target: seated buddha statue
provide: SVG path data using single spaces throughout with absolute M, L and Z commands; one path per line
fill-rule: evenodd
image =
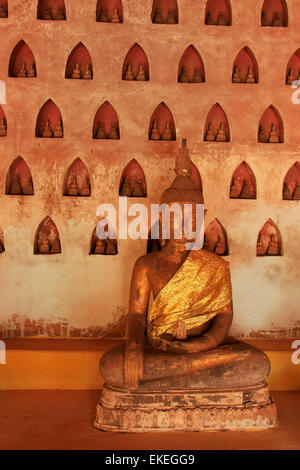
M 182 239 L 174 236 L 177 220 L 175 216 L 170 222 L 170 238 L 164 240 L 162 249 L 142 256 L 137 260 L 133 269 L 130 293 L 126 342 L 115 347 L 104 354 L 100 362 L 100 371 L 105 380 L 94 424 L 98 429 L 116 431 L 167 430 L 238 429 L 264 427 L 272 427 L 276 422 L 276 408 L 270 397 L 265 381 L 270 371 L 270 363 L 268 357 L 258 349 L 228 336 L 233 314 L 232 294 L 229 264 L 221 257 L 200 248 L 187 250 L 187 240 L 191 241 L 180 228 Z M 161 202 L 169 207 L 176 203 L 183 208 L 184 204 L 191 204 L 193 208 L 192 224 L 195 228 L 195 206 L 204 204 L 202 190 L 196 189 L 191 178 L 192 166 L 187 149 L 184 145 L 178 155 L 176 165 L 176 177 L 170 188 L 163 192 Z M 154 300 L 150 307 L 149 302 L 151 294 Z

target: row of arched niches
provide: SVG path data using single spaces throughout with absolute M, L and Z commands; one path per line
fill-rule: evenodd
M 288 27 L 288 8 L 285 0 L 265 0 L 261 12 L 261 27 Z M 204 23 L 209 26 L 232 26 L 232 12 L 230 0 L 208 0 L 206 5 Z M 178 24 L 180 15 L 178 7 L 177 0 L 153 0 L 152 9 L 149 13 L 153 24 Z M 96 21 L 117 24 L 123 23 L 123 6 L 121 0 L 99 0 L 95 2 L 96 12 Z M 39 0 L 37 10 L 37 19 L 48 21 L 62 21 L 67 19 L 67 1 L 63 0 Z M 0 7 L 0 18 L 4 18 L 8 17 L 8 0 L 1 0 Z
M 30 170 L 24 159 L 19 156 L 11 165 L 7 174 L 5 191 L 7 195 L 16 196 L 34 196 L 34 184 Z M 87 168 L 80 158 L 76 158 L 66 172 L 63 184 L 63 195 L 67 197 L 91 197 L 91 181 Z M 147 187 L 145 175 L 139 163 L 134 158 L 124 169 L 120 178 L 119 195 L 134 198 L 147 198 Z M 257 191 L 255 175 L 248 164 L 244 161 L 234 171 L 229 187 L 229 198 L 234 199 L 256 199 Z M 34 254 L 55 254 L 61 252 L 59 233 L 53 221 L 48 216 L 40 225 L 37 230 L 34 245 Z M 282 256 L 282 241 L 279 229 L 272 220 L 269 218 L 259 233 L 257 244 L 257 256 Z M 207 228 L 205 234 L 205 249 L 222 256 L 229 255 L 229 250 L 226 230 L 216 218 Z M 300 163 L 296 162 L 289 170 L 284 178 L 282 196 L 284 200 L 293 201 L 300 201 Z M 113 255 L 118 253 L 116 237 L 105 240 L 98 239 L 95 228 L 91 241 L 90 254 L 102 254 Z M 192 163 L 192 178 L 196 188 L 202 191 L 202 182 L 200 174 L 196 166 Z M 152 240 L 149 235 L 147 252 L 161 249 L 159 240 Z M 1 238 L 0 251 L 4 251 L 4 240 L 2 232 Z
M 179 83 L 194 84 L 205 83 L 206 79 L 205 66 L 202 58 L 198 50 L 191 44 L 184 51 L 179 61 L 178 68 L 177 79 Z M 24 78 L 36 78 L 38 74 L 37 67 L 33 52 L 29 46 L 24 40 L 20 40 L 14 48 L 10 56 L 8 71 L 9 77 Z M 135 43 L 126 54 L 121 71 L 122 80 L 131 81 L 150 81 L 150 71 L 149 62 L 146 53 L 140 45 Z M 233 62 L 232 73 L 232 83 L 239 84 L 255 84 L 259 82 L 259 69 L 257 61 L 254 54 L 248 46 L 244 46 L 237 54 Z M 80 41 L 70 53 L 67 62 L 65 70 L 65 79 L 73 79 L 92 80 L 94 75 L 91 55 L 85 45 Z M 300 76 L 300 47 L 291 56 L 287 64 L 285 80 L 286 85 L 292 85 L 295 80 Z

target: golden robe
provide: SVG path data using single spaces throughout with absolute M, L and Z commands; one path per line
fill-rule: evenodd
M 165 287 L 163 287 L 155 299 L 148 313 L 147 322 L 147 333 L 150 343 L 157 349 L 167 349 L 163 336 L 175 332 L 176 323 L 180 320 L 184 323 L 188 334 L 192 328 L 202 325 L 213 318 L 227 306 L 229 305 L 232 299 L 232 294 L 230 272 L 228 263 L 216 255 L 205 250 L 192 250 L 185 261 L 170 280 Z

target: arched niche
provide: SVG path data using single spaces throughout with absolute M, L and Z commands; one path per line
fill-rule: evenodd
M 286 84 L 288 85 L 292 85 L 295 80 L 299 80 L 300 78 L 300 48 L 298 48 L 291 57 L 288 63 L 286 73 Z
M 247 83 L 249 84 L 254 83 L 258 83 L 258 65 L 255 57 L 252 51 L 246 46 L 244 46 L 237 55 L 234 62 L 233 66 L 232 83 Z
M 152 9 L 151 15 L 152 23 L 159 24 L 178 24 L 178 5 L 176 0 L 153 0 Z
M 265 0 L 262 8 L 261 17 L 261 27 L 288 27 L 288 11 L 287 4 L 285 0 Z
M 0 106 L 0 137 L 5 137 L 7 134 L 7 122 L 5 114 L 3 109 L 1 105 Z
M 286 175 L 284 180 L 283 187 L 283 200 L 300 200 L 300 163 L 296 162 L 289 170 Z
M 56 104 L 49 98 L 44 104 L 40 110 L 37 118 L 36 127 L 36 137 L 51 138 L 61 138 L 64 136 L 62 116 L 60 111 Z
M 106 100 L 100 107 L 97 112 L 94 119 L 93 128 L 93 139 L 120 139 L 119 120 L 116 112 L 112 105 Z
M 13 162 L 10 166 L 7 175 L 6 180 L 5 193 L 8 195 L 22 195 L 27 196 L 34 195 L 34 190 L 32 176 L 29 168 L 27 164 L 23 158 L 19 156 Z
M 244 161 L 237 167 L 233 174 L 230 186 L 230 199 L 256 199 L 256 179 L 254 174 L 249 165 Z
M 36 64 L 35 59 L 33 53 L 31 49 L 24 40 L 20 40 L 13 50 L 10 57 L 9 64 L 9 68 L 8 73 L 10 77 L 27 78 L 35 78 L 37 75 Z
M 123 63 L 122 74 L 122 79 L 128 81 L 149 81 L 150 76 L 149 73 L 149 63 L 146 55 L 143 49 L 136 43 L 135 43 L 128 52 L 125 58 Z
M 206 5 L 205 16 L 205 25 L 226 26 L 230 26 L 232 23 L 232 18 L 231 5 L 230 0 L 208 0 Z
M 3 18 L 7 18 L 8 16 L 8 0 L 1 0 L 0 5 L 0 19 Z
M 123 8 L 121 0 L 98 0 L 96 10 L 96 21 L 101 22 L 109 22 L 117 24 L 119 23 L 123 23 Z
M 54 20 L 61 21 L 66 20 L 66 9 L 64 0 L 39 0 L 38 3 L 37 14 L 37 18 L 41 20 Z
M 195 188 L 202 192 L 203 189 L 202 184 L 202 179 L 199 171 L 196 165 L 192 162 L 192 171 L 191 178 L 195 186 Z
M 70 54 L 67 61 L 65 73 L 65 78 L 72 79 L 89 79 L 89 80 L 93 78 L 93 73 L 92 60 L 90 54 L 85 45 L 80 41 L 73 49 Z
M 282 256 L 282 240 L 280 232 L 276 224 L 269 218 L 264 225 L 260 231 L 258 237 L 257 241 L 256 256 Z
M 222 225 L 218 220 L 219 219 L 214 219 L 208 226 L 205 231 L 204 240 L 204 249 L 220 256 L 225 256 L 229 255 L 228 240 L 226 231 Z
M 55 223 L 48 215 L 39 225 L 36 231 L 34 242 L 34 254 L 41 254 L 46 255 L 53 254 L 57 254 L 61 253 L 61 245 L 59 233 Z
M 63 195 L 66 196 L 70 196 L 89 197 L 91 194 L 91 186 L 90 179 L 88 171 L 86 167 L 80 158 L 76 158 L 70 166 L 67 171 L 64 182 Z
M 120 181 L 119 192 L 119 196 L 136 197 L 147 197 L 147 186 L 145 176 L 142 168 L 138 162 L 134 159 L 132 159 L 123 170 Z
M 259 123 L 258 136 L 258 143 L 284 143 L 284 131 L 283 122 L 279 113 L 277 109 L 271 104 L 266 110 L 262 116 Z
M 116 234 L 116 231 L 111 229 L 109 233 L 109 226 L 107 223 L 104 227 L 104 231 L 108 233 L 108 237 L 104 239 L 98 237 L 97 230 L 97 225 L 94 229 L 92 234 L 90 250 L 90 254 L 94 255 L 118 255 L 118 246 Z
M 226 142 L 230 141 L 230 129 L 228 120 L 226 114 L 220 105 L 217 102 L 211 109 L 208 114 L 205 125 L 204 136 L 204 141 L 211 142 Z
M 205 73 L 204 64 L 202 59 L 199 53 L 193 45 L 189 45 L 186 49 L 183 54 L 180 61 L 178 71 L 178 82 L 183 83 L 200 83 L 205 82 Z
M 3 231 L 0 225 L 0 254 L 4 252 L 5 251 L 4 236 Z
M 149 131 L 149 140 L 155 140 L 153 141 L 163 140 L 167 141 L 172 140 L 176 140 L 176 129 L 174 119 L 170 110 L 163 101 L 161 102 L 154 111 L 152 115 L 150 120 Z

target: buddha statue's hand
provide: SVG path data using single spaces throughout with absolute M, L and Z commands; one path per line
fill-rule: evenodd
M 139 380 L 143 377 L 143 356 L 142 345 L 135 343 L 126 344 L 124 359 L 124 377 L 125 385 L 130 389 L 137 389 L 139 384 Z
M 189 339 L 185 341 L 165 341 L 166 351 L 179 354 L 191 354 L 209 350 L 217 347 L 217 343 L 214 338 L 209 335 L 202 335 L 204 336 Z

